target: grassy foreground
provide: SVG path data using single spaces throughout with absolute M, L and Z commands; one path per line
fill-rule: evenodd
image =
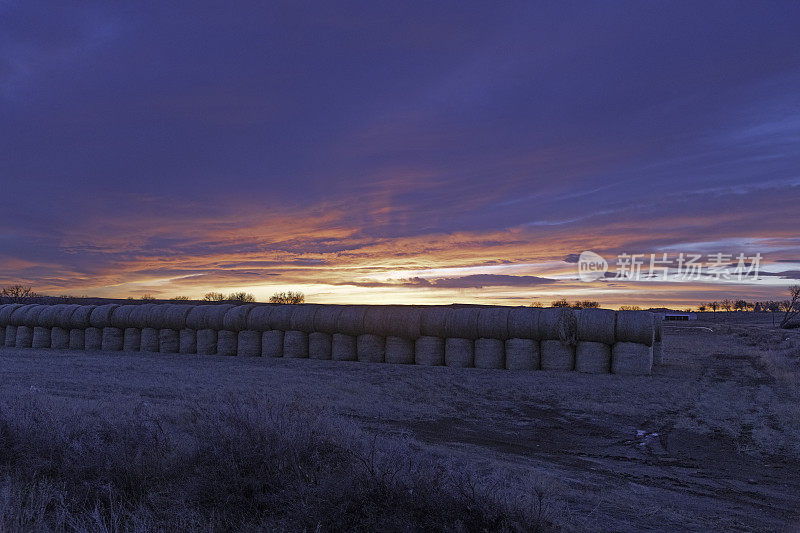
M 456 472 L 442 463 L 422 458 L 410 448 L 369 437 L 350 425 L 263 401 L 230 402 L 216 409 L 193 409 L 171 419 L 154 415 L 143 403 L 131 411 L 70 413 L 56 405 L 29 398 L 0 405 L 0 531 L 202 531 L 225 530 L 344 531 L 538 531 L 551 528 L 546 521 L 541 493 L 512 501 L 497 499 L 468 475 Z

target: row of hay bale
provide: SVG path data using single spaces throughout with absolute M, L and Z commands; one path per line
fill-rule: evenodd
M 8 304 L 0 306 L 0 344 L 19 347 L 89 349 L 233 355 L 256 355 L 488 368 L 570 370 L 586 372 L 649 373 L 654 359 L 660 356 L 660 323 L 648 312 L 592 309 L 574 311 L 567 308 L 489 307 L 334 306 L 330 305 L 204 305 L 158 304 L 81 306 L 69 305 Z

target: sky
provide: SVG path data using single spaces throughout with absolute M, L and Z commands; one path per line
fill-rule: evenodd
M 26 2 L 0 1 L 0 285 L 22 283 L 49 295 L 199 297 L 209 291 L 249 291 L 262 300 L 277 291 L 298 290 L 318 303 L 478 303 L 520 305 L 559 299 L 599 301 L 603 305 L 685 306 L 724 298 L 783 299 L 800 273 L 800 2 L 722 2 L 413 2 L 246 2 Z M 756 264 L 759 275 L 681 277 L 679 255 L 698 254 L 706 267 L 714 253 L 718 264 Z M 664 259 L 673 262 L 669 278 L 625 278 L 625 256 Z M 580 281 L 577 258 L 586 250 L 606 258 L 610 272 L 593 281 Z

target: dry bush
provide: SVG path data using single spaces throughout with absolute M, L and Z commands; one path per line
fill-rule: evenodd
M 530 501 L 501 499 L 444 464 L 418 457 L 407 445 L 393 447 L 318 414 L 299 415 L 285 407 L 241 399 L 217 410 L 193 410 L 180 417 L 158 418 L 143 404 L 129 414 L 65 413 L 34 402 L 0 405 L 0 530 L 99 530 L 132 531 L 158 530 L 403 531 L 538 531 L 552 529 L 535 486 Z
M 225 295 L 221 293 L 212 291 L 205 294 L 202 299 L 205 301 L 218 302 L 225 300 Z
M 228 295 L 225 300 L 234 302 L 247 303 L 255 302 L 255 298 L 253 294 L 241 291 L 243 292 L 235 292 Z
M 295 292 L 290 291 L 286 292 L 276 293 L 269 298 L 269 303 L 280 304 L 301 304 L 305 302 L 305 298 L 304 294 L 300 292 Z

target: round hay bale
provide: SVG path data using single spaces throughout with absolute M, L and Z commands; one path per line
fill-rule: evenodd
M 539 328 L 542 340 L 557 340 L 574 345 L 577 335 L 577 320 L 574 312 L 571 308 L 561 307 L 540 309 Z M 541 355 L 544 357 L 544 350 Z
M 47 328 L 51 328 L 55 326 L 56 316 L 57 312 L 60 311 L 64 304 L 58 304 L 56 305 L 46 305 L 44 309 L 40 313 L 38 317 L 38 322 L 36 325 Z
M 201 329 L 196 332 L 196 353 L 202 355 L 217 355 L 217 342 L 218 336 L 216 330 L 208 329 Z
M 450 314 L 453 308 L 442 306 L 432 306 L 421 309 L 420 326 L 421 336 L 432 337 L 436 337 L 445 338 L 446 325 Z
M 262 333 L 258 331 L 248 330 L 238 331 L 237 346 L 237 352 L 239 356 L 252 357 L 260 357 L 262 354 Z
M 233 307 L 226 312 L 223 319 L 223 329 L 231 331 L 241 332 L 248 329 L 248 318 L 249 314 L 256 306 L 253 304 L 245 304 Z
M 337 333 L 332 335 L 332 359 L 339 361 L 357 361 L 357 350 L 356 341 L 357 337 L 350 335 L 339 333 Z
M 159 352 L 159 330 L 151 327 L 146 327 L 141 329 L 141 344 L 140 351 L 145 352 L 150 352 L 155 353 Z
M 179 353 L 184 354 L 197 354 L 197 335 L 195 330 L 185 328 L 180 330 L 179 335 Z
M 102 337 L 101 346 L 103 351 L 121 351 L 123 348 L 124 342 L 124 330 L 116 327 L 106 327 L 102 329 Z
M 90 327 L 85 330 L 85 349 L 93 351 L 102 349 L 102 329 L 94 327 Z
M 186 328 L 186 318 L 193 308 L 195 306 L 184 304 L 170 304 L 166 306 L 162 316 L 163 321 L 162 329 L 172 329 L 178 332 L 182 329 Z
M 540 348 L 540 364 L 542 370 L 561 371 L 570 371 L 574 369 L 575 363 L 575 350 L 574 346 L 559 340 L 554 340 L 550 339 L 541 341 Z
M 367 307 L 366 311 L 364 315 L 363 330 L 362 334 L 368 334 L 380 336 L 384 336 L 389 332 L 392 318 L 392 307 L 383 305 L 372 305 Z
M 612 349 L 612 359 L 611 369 L 614 374 L 631 375 L 648 375 L 652 372 L 653 352 L 652 347 L 641 343 L 623 342 L 617 342 Z
M 270 324 L 269 317 L 273 307 L 268 305 L 258 305 L 251 309 L 247 316 L 247 328 L 245 329 L 251 330 L 265 332 L 270 330 Z
M 0 326 L 6 326 L 11 325 L 11 314 L 16 310 L 22 306 L 22 304 L 5 304 L 0 310 Z
M 15 308 L 11 312 L 8 323 L 15 326 L 20 326 L 25 325 L 24 322 L 25 316 L 28 310 L 33 307 L 33 304 L 25 304 Z
M 5 328 L 5 347 L 16 347 L 16 337 L 18 326 L 8 325 Z
M 380 363 L 385 362 L 385 338 L 374 334 L 362 334 L 357 337 L 357 342 L 356 349 L 358 362 L 376 362 Z
M 294 307 L 289 322 L 289 329 L 295 331 L 301 331 L 306 333 L 310 333 L 314 331 L 314 316 L 320 306 L 313 304 L 299 304 Z
M 472 339 L 448 337 L 445 341 L 445 365 L 449 367 L 459 367 L 461 368 L 474 367 L 474 343 Z
M 123 350 L 127 352 L 138 352 L 141 348 L 141 329 L 130 327 L 125 329 L 123 335 Z
M 16 335 L 16 348 L 31 348 L 33 339 L 33 329 L 27 326 L 20 325 L 22 326 L 17 326 Z
M 582 373 L 601 374 L 606 374 L 611 372 L 611 346 L 605 343 L 589 341 L 579 341 L 576 347 L 575 354 L 575 370 Z
M 35 326 L 33 329 L 33 335 L 31 347 L 34 348 L 51 348 L 51 329 L 39 326 Z
M 158 304 L 137 304 L 128 316 L 128 322 L 131 327 L 142 329 L 153 326 L 150 321 L 150 311 L 155 308 Z
M 513 370 L 537 370 L 540 366 L 540 357 L 539 342 L 531 339 L 510 338 L 505 343 L 506 365 L 506 369 Z
M 42 311 L 44 311 L 46 307 L 50 307 L 44 305 L 34 304 L 29 307 L 22 318 L 24 325 L 30 328 L 35 328 L 38 324 L 38 318 Z
M 582 309 L 575 312 L 577 324 L 577 340 L 613 345 L 615 341 L 616 317 L 616 312 L 612 310 L 600 309 Z
M 5 346 L 5 334 L 7 326 L 0 326 L 0 347 Z
M 509 338 L 541 340 L 541 333 L 539 323 L 542 309 L 529 307 L 515 307 L 509 309 L 507 326 Z
M 323 306 L 319 306 L 314 316 L 313 330 L 316 332 L 325 333 L 331 335 L 338 332 L 337 326 L 339 318 L 343 310 L 342 306 L 334 305 L 325 305 Z
M 84 330 L 91 326 L 90 321 L 90 317 L 96 306 L 94 305 L 80 305 L 69 315 L 69 321 L 68 326 L 72 329 L 80 329 Z
M 511 309 L 506 307 L 490 307 L 479 310 L 478 323 L 478 334 L 480 338 L 491 339 L 499 339 L 504 341 L 508 338 L 508 324 L 509 314 Z
M 72 320 L 71 318 L 73 313 L 82 306 L 73 304 L 71 305 L 64 305 L 57 314 L 55 318 L 56 326 L 65 329 L 69 329 L 73 327 Z
M 616 341 L 626 343 L 637 343 L 652 346 L 655 334 L 655 328 L 653 314 L 647 311 L 617 311 L 616 330 Z
M 479 308 L 467 307 L 469 308 L 454 308 L 448 315 L 445 328 L 445 334 L 447 338 L 478 339 L 478 320 L 481 309 Z
M 284 332 L 279 330 L 270 330 L 262 333 L 262 357 L 283 357 Z
M 113 312 L 120 306 L 117 304 L 105 304 L 95 307 L 92 311 L 90 317 L 90 325 L 94 328 L 112 327 L 111 317 L 113 316 Z
M 440 366 L 444 365 L 445 359 L 445 343 L 443 338 L 439 337 L 425 336 L 421 336 L 415 340 L 415 364 L 426 366 Z
M 659 365 L 663 364 L 663 346 L 662 341 L 658 341 L 653 343 L 653 365 Z
M 110 321 L 112 326 L 123 330 L 130 327 L 135 327 L 131 322 L 131 314 L 140 306 L 134 305 L 122 305 L 113 310 Z
M 344 306 L 338 314 L 336 331 L 333 332 L 355 337 L 365 332 L 364 327 L 364 318 L 367 311 L 367 306 Z
M 59 327 L 53 327 L 51 330 L 51 348 L 56 349 L 69 349 L 69 339 L 70 337 L 69 330 Z
M 313 359 L 328 360 L 332 359 L 332 341 L 331 334 L 317 331 L 309 334 L 309 357 Z
M 231 304 L 218 304 L 216 305 L 201 305 L 195 306 L 191 309 L 186 318 L 185 327 L 194 330 L 210 329 L 219 331 L 224 329 L 224 318 L 229 309 L 235 307 Z
M 235 356 L 237 352 L 238 333 L 226 330 L 219 330 L 217 336 L 217 355 L 228 356 Z
M 475 368 L 493 369 L 505 369 L 504 345 L 504 341 L 499 339 L 491 338 L 479 338 L 475 342 L 474 364 Z
M 393 336 L 387 336 L 385 342 L 385 359 L 387 363 L 398 364 L 414 364 L 415 360 L 414 351 L 414 347 L 415 343 L 413 339 Z
M 422 308 L 410 306 L 393 306 L 390 312 L 389 324 L 386 330 L 388 335 L 410 340 L 414 340 L 421 336 Z
M 159 329 L 159 353 L 178 353 L 180 348 L 179 343 L 180 342 L 179 331 L 167 328 Z
M 295 309 L 299 305 L 291 304 L 279 304 L 274 306 L 270 315 L 270 328 L 287 332 L 291 330 L 291 317 Z
M 74 350 L 85 350 L 85 329 L 70 329 L 69 334 L 69 349 Z
M 308 358 L 309 354 L 308 334 L 306 332 L 290 330 L 285 332 L 284 339 L 284 357 L 291 358 Z

